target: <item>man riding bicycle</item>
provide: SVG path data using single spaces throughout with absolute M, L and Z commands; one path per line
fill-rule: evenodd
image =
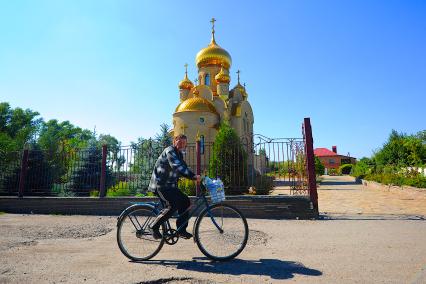
M 183 152 L 186 148 L 187 144 L 187 137 L 182 134 L 175 136 L 173 141 L 173 145 L 165 148 L 158 158 L 155 164 L 149 186 L 149 190 L 155 193 L 165 202 L 166 206 L 160 213 L 150 226 L 149 228 L 152 234 L 155 239 L 160 239 L 163 237 L 159 231 L 160 225 L 170 218 L 176 210 L 178 210 L 179 216 L 176 222 L 177 228 L 182 227 L 178 233 L 180 237 L 187 239 L 191 238 L 192 234 L 186 231 L 188 215 L 188 209 L 190 206 L 190 201 L 187 195 L 186 195 L 179 190 L 177 185 L 179 177 L 182 176 L 200 182 L 202 176 L 198 175 L 195 175 L 188 167 L 183 159 Z

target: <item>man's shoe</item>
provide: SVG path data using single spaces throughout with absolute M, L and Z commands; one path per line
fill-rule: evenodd
M 157 239 L 162 239 L 162 236 L 160 232 L 159 233 L 159 228 L 153 228 L 149 226 L 148 229 L 149 231 L 152 235 L 154 239 L 159 240 Z
M 182 231 L 184 232 L 179 232 L 179 237 L 181 237 L 185 239 L 189 239 L 192 238 L 193 235 L 190 233 L 186 231 Z

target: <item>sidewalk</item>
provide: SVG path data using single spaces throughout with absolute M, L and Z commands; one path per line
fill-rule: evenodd
M 426 191 L 422 192 L 417 190 L 407 189 L 395 191 L 391 191 L 366 187 L 360 184 L 356 184 L 351 176 L 323 176 L 323 180 L 318 189 L 319 205 L 319 209 L 320 213 L 335 214 L 347 214 L 351 215 L 355 214 L 376 215 L 413 215 L 422 218 L 426 218 Z

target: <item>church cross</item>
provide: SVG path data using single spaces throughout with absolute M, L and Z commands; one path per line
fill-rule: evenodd
M 187 70 L 188 64 L 186 62 L 184 66 L 185 68 L 185 74 L 187 74 Z
M 214 30 L 214 24 L 216 20 L 217 19 L 213 18 L 209 21 L 212 23 L 212 33 L 216 32 Z
M 236 72 L 238 76 L 238 83 L 240 83 L 240 72 L 242 71 L 239 70 Z

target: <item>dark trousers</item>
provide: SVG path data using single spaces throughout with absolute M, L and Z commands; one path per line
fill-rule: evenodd
M 190 203 L 190 199 L 183 193 L 177 188 L 170 188 L 172 187 L 162 190 L 157 190 L 157 195 L 164 201 L 166 205 L 164 209 L 160 213 L 151 225 L 154 229 L 158 229 L 160 225 L 171 217 L 177 209 L 180 216 L 181 217 L 177 218 L 176 225 L 178 229 L 182 225 L 183 225 L 180 231 L 185 231 L 188 225 L 188 220 Z

